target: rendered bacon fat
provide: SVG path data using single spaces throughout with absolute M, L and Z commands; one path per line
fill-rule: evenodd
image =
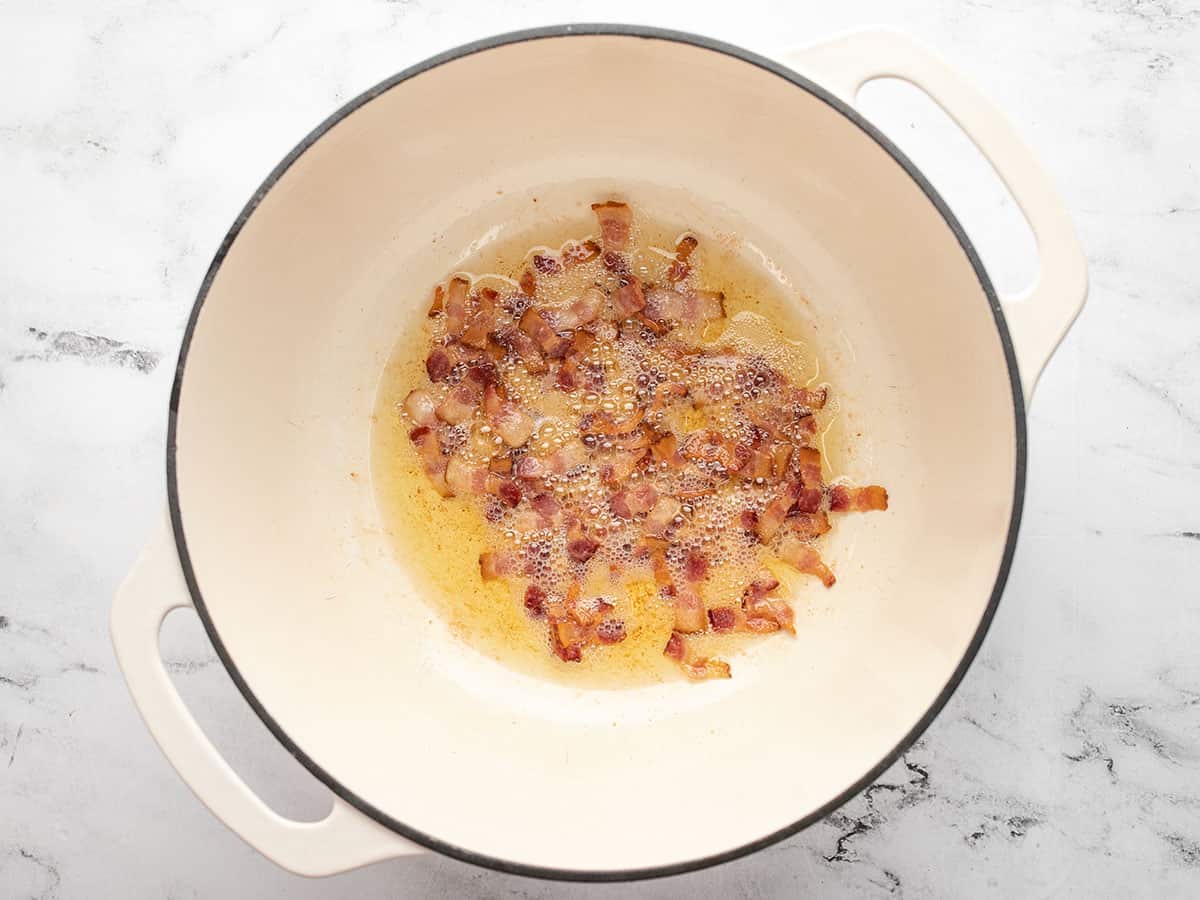
M 592 204 L 596 230 L 553 250 L 538 246 L 512 271 L 472 277 L 457 272 L 434 289 L 424 377 L 398 405 L 423 470 L 447 502 L 470 504 L 486 520 L 494 540 L 479 558 L 481 579 L 509 584 L 520 606 L 546 630 L 546 648 L 566 664 L 625 640 L 639 625 L 618 581 L 643 577 L 669 628 L 662 653 L 695 681 L 731 677 L 730 664 L 710 655 L 711 635 L 795 633 L 795 614 L 770 566 L 785 565 L 830 587 L 837 580 L 814 544 L 831 528 L 830 514 L 886 510 L 889 500 L 883 487 L 825 483 L 817 417 L 830 400 L 828 386 L 794 383 L 786 370 L 754 346 L 724 336 L 726 297 L 703 284 L 704 244 L 690 231 L 653 253 L 638 245 L 638 225 L 630 205 L 611 199 Z

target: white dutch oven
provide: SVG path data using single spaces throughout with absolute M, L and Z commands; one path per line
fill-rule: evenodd
M 167 469 L 171 519 L 121 588 L 111 618 L 117 655 L 140 711 L 165 754 L 202 801 L 243 839 L 285 868 L 315 876 L 428 849 L 499 869 L 555 878 L 613 880 L 682 872 L 760 849 L 818 820 L 869 783 L 917 737 L 946 702 L 978 649 L 1005 583 L 1018 527 L 1025 473 L 1025 404 L 1041 368 L 1084 303 L 1086 267 L 1067 217 L 1047 179 L 995 109 L 933 57 L 892 33 L 856 33 L 798 54 L 785 66 L 704 38 L 627 26 L 574 26 L 507 35 L 453 50 L 402 73 L 354 100 L 317 128 L 274 170 L 231 228 L 201 288 L 183 343 L 170 409 Z M 852 474 L 889 486 L 891 511 L 844 521 L 827 548 L 840 580 L 793 640 L 766 641 L 738 662 L 733 681 L 584 692 L 511 672 L 457 641 L 427 607 L 382 531 L 369 478 L 369 425 L 379 376 L 395 339 L 422 318 L 428 287 L 454 269 L 481 234 L 496 241 L 605 192 L 624 195 L 706 233 L 735 233 L 806 295 L 845 410 L 866 442 Z M 865 80 L 885 75 L 908 79 L 932 95 L 990 158 L 1028 218 L 1039 244 L 1041 275 L 1029 295 L 1000 301 L 962 229 L 922 175 L 847 103 Z M 182 705 L 159 659 L 157 632 L 168 611 L 194 605 L 231 677 L 276 737 L 337 796 L 323 822 L 293 823 L 270 810 L 221 759 Z

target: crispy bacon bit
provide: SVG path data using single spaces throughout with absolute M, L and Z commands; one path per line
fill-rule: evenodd
M 541 518 L 547 526 L 553 523 L 561 507 L 555 497 L 551 494 L 546 493 L 542 493 L 533 497 L 530 502 L 531 507 Z
M 567 246 L 562 253 L 564 266 L 568 269 L 580 264 L 585 263 L 599 255 L 600 247 L 595 241 L 587 240 L 580 243 L 574 243 Z
M 436 414 L 438 418 L 447 423 L 452 425 L 461 423 L 472 417 L 476 409 L 476 395 L 466 385 L 459 385 L 449 392 L 436 408 Z
M 431 381 L 436 382 L 444 381 L 450 374 L 453 368 L 453 364 L 448 353 L 441 349 L 434 349 L 426 359 L 426 371 Z
M 565 309 L 558 313 L 555 323 L 556 329 L 563 331 L 572 331 L 592 322 L 600 316 L 607 299 L 603 292 L 594 287 L 589 287 Z M 578 348 L 573 335 L 571 351 L 576 353 L 581 352 Z M 577 336 L 587 332 L 575 332 Z
M 635 280 L 618 288 L 610 297 L 615 314 L 621 318 L 627 318 L 642 310 L 646 304 L 644 293 L 640 284 Z
M 480 556 L 480 565 L 481 575 L 484 580 L 493 580 L 515 574 L 521 567 L 520 554 L 512 551 L 484 551 Z
M 508 402 L 502 404 L 492 418 L 492 424 L 496 432 L 508 447 L 519 447 L 526 443 L 533 432 L 535 424 L 532 418 L 514 403 Z
M 778 554 L 780 559 L 805 574 L 809 574 L 819 578 L 826 587 L 831 587 L 836 581 L 836 577 L 811 546 L 792 535 L 785 535 L 779 547 Z
M 657 491 L 652 485 L 642 484 L 634 488 L 621 491 L 609 498 L 609 508 L 614 515 L 624 519 L 632 519 L 647 512 L 654 507 L 658 497 Z
M 686 462 L 678 451 L 678 440 L 672 432 L 665 432 L 651 447 L 651 452 L 656 462 L 665 462 L 670 469 L 680 469 Z
M 732 631 L 737 624 L 738 616 L 738 611 L 732 607 L 725 606 L 721 607 L 715 607 L 708 610 L 708 617 L 713 631 L 724 632 Z
M 619 619 L 605 619 L 596 628 L 596 637 L 601 643 L 608 644 L 613 644 L 618 643 L 624 640 L 626 636 L 626 629 L 624 621 Z
M 541 458 L 526 455 L 520 458 L 515 465 L 514 470 L 517 477 L 529 479 L 543 479 L 549 473 L 548 468 L 545 463 Z
M 484 468 L 472 466 L 459 455 L 452 455 L 447 459 L 445 476 L 447 484 L 456 495 L 480 495 L 487 492 L 489 472 Z
M 432 426 L 437 424 L 436 405 L 428 391 L 417 389 L 410 392 L 404 402 L 405 410 L 413 422 L 419 426 Z
M 532 261 L 538 273 L 545 275 L 552 275 L 559 274 L 562 270 L 562 266 L 557 260 L 552 257 L 540 254 L 535 254 Z
M 623 279 L 629 276 L 629 265 L 624 256 L 614 251 L 606 250 L 602 256 L 602 263 L 606 270 L 607 270 Z
M 886 490 L 879 486 L 851 487 L 844 485 L 834 485 L 830 490 L 830 509 L 837 512 L 848 511 L 866 512 L 871 511 L 883 511 L 888 509 L 888 495 Z
M 679 632 L 673 631 L 664 648 L 663 655 L 678 661 L 682 661 L 686 652 L 685 638 Z
M 739 517 L 739 523 L 741 527 L 747 531 L 757 532 L 759 517 L 756 511 L 752 509 L 748 509 L 742 511 Z
M 675 283 L 683 280 L 690 274 L 691 268 L 688 264 L 688 259 L 699 243 L 693 235 L 686 235 L 677 243 L 675 258 L 669 267 L 666 276 L 668 281 Z
M 820 509 L 823 496 L 822 492 L 819 488 L 803 487 L 797 493 L 796 502 L 789 515 L 814 514 Z
M 661 322 L 678 322 L 684 317 L 685 297 L 681 294 L 669 288 L 659 287 L 652 287 L 645 292 L 645 305 L 643 311 L 644 315 L 653 320 Z
M 555 357 L 562 356 L 570 346 L 569 340 L 557 334 L 551 324 L 540 311 L 533 307 L 529 307 L 522 316 L 518 324 L 519 330 L 532 338 L 540 349 L 546 356 Z
M 594 203 L 591 207 L 597 217 L 601 231 L 601 243 L 606 250 L 623 250 L 627 245 L 632 224 L 632 210 L 627 204 L 615 201 L 609 201 L 604 203 Z
M 705 631 L 707 620 L 704 604 L 699 595 L 689 589 L 677 589 L 674 597 L 675 617 L 674 629 L 679 632 L 688 633 L 693 633 Z
M 461 335 L 466 325 L 468 310 L 468 292 L 471 285 L 467 279 L 460 276 L 454 278 L 450 281 L 443 300 L 446 323 L 446 334 L 451 337 L 457 337 Z
M 499 343 L 508 348 L 520 358 L 529 373 L 536 375 L 545 373 L 548 369 L 545 359 L 536 341 L 527 334 L 517 328 L 509 328 L 498 334 Z
M 828 532 L 831 528 L 828 516 L 823 510 L 811 513 L 802 513 L 790 516 L 787 521 L 787 525 L 794 535 L 803 540 L 811 540 Z
M 821 457 L 820 452 L 813 448 L 803 447 L 796 450 L 795 455 L 798 465 L 800 481 L 804 487 L 815 488 L 821 488 L 823 484 Z
M 479 349 L 485 349 L 488 345 L 488 338 L 496 330 L 499 320 L 499 312 L 496 291 L 486 288 L 479 292 L 477 303 L 477 311 L 468 323 L 460 339 L 463 344 Z
M 731 678 L 731 670 L 729 664 L 725 661 L 713 658 L 705 658 L 689 663 L 683 663 L 682 666 L 688 677 L 694 680 L 704 680 L 718 678 Z
M 706 557 L 693 551 L 689 551 L 685 559 L 684 566 L 684 575 L 687 580 L 691 582 L 699 582 L 707 579 L 709 572 L 709 562 Z
M 686 320 L 690 322 L 705 323 L 726 317 L 726 312 L 724 302 L 725 298 L 723 293 L 710 291 L 695 291 L 686 299 L 684 307 Z
M 524 597 L 524 607 L 531 614 L 536 617 L 544 615 L 547 595 L 544 589 L 538 585 L 531 583 L 526 589 Z
M 800 405 L 809 409 L 819 410 L 824 408 L 828 399 L 828 386 L 822 386 L 815 390 L 803 389 L 798 390 L 797 395 L 797 400 Z

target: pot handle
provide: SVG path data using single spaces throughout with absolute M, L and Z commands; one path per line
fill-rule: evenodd
M 997 108 L 946 63 L 902 34 L 881 28 L 849 32 L 783 57 L 785 61 L 852 105 L 862 84 L 877 77 L 894 77 L 908 81 L 931 97 L 963 130 L 992 165 L 1013 196 L 1030 225 L 1036 239 L 1040 266 L 1038 276 L 1031 288 L 1018 295 L 1001 299 L 1016 354 L 1027 404 L 1044 367 L 1083 307 L 1088 287 L 1086 260 L 1062 200 L 1035 158 Z
M 117 592 L 109 621 L 116 656 L 140 714 L 164 754 L 193 792 L 220 820 L 255 849 L 285 869 L 306 876 L 325 876 L 386 859 L 424 850 L 371 819 L 335 795 L 331 812 L 319 822 L 300 822 L 281 817 L 252 792 L 216 750 L 190 714 L 168 676 L 160 655 L 159 634 L 164 617 L 174 609 L 193 607 L 182 572 L 169 519 L 165 520 Z

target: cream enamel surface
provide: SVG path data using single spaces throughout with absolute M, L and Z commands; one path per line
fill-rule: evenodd
M 980 621 L 996 578 L 1012 509 L 1016 443 L 1010 381 L 991 309 L 957 240 L 921 190 L 886 152 L 832 108 L 771 73 L 711 51 L 662 41 L 599 36 L 550 39 L 496 48 L 417 75 L 351 114 L 301 156 L 246 222 L 212 285 L 192 340 L 180 401 L 177 436 L 178 495 L 188 553 L 213 624 L 251 690 L 284 732 L 331 777 L 387 815 L 444 842 L 517 863 L 592 871 L 661 866 L 727 851 L 800 820 L 858 780 L 916 724 L 953 673 Z M 890 513 L 844 521 L 828 547 L 840 581 L 794 642 L 773 641 L 743 659 L 732 682 L 586 694 L 523 677 L 472 653 L 432 615 L 383 537 L 368 477 L 369 429 L 378 375 L 398 334 L 425 314 L 410 286 L 433 284 L 489 229 L 524 228 L 601 192 L 624 195 L 758 247 L 806 296 L 849 419 L 871 435 L 872 453 L 850 474 L 889 485 Z M 533 98 L 557 115 L 511 128 L 514 109 Z M 678 102 L 678 72 L 687 71 L 693 115 L 663 115 Z M 578 104 L 601 70 L 611 104 Z

